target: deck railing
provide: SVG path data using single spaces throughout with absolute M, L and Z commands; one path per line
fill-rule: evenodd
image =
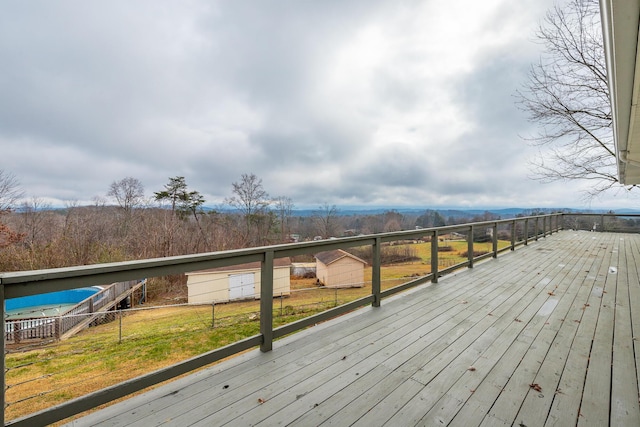
M 440 276 L 460 268 L 472 268 L 476 262 L 489 257 L 497 257 L 499 253 L 547 236 L 563 228 L 563 214 L 552 214 L 386 233 L 243 249 L 211 253 L 46 270 L 5 273 L 0 273 L 0 314 L 4 320 L 4 300 L 12 298 L 77 288 L 201 270 L 257 261 L 261 262 L 260 315 L 260 333 L 229 345 L 213 350 L 176 364 L 127 381 L 10 422 L 4 425 L 21 426 L 46 425 L 74 415 L 199 368 L 227 357 L 257 346 L 264 352 L 270 351 L 275 339 L 368 304 L 378 308 L 384 298 L 426 282 L 437 283 Z M 273 329 L 273 259 L 336 249 L 345 249 L 360 246 L 372 246 L 372 267 L 371 294 L 327 311 Z M 431 273 L 389 289 L 381 290 L 381 247 L 390 242 L 424 238 L 431 241 Z M 468 243 L 468 257 L 465 262 L 438 269 L 438 237 L 453 232 L 465 235 Z M 492 241 L 492 251 L 475 257 L 474 241 L 479 237 Z M 498 235 L 510 237 L 510 245 L 499 249 Z M 2 390 L 6 390 L 4 374 L 0 379 Z M 0 393 L 2 400 L 3 420 L 5 406 L 4 393 Z M 4 373 L 5 362 L 3 354 L 2 369 Z

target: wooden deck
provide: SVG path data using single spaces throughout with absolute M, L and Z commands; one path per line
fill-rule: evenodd
M 76 426 L 133 426 L 174 425 L 178 426 L 315 425 L 398 426 L 420 425 L 483 426 L 510 425 L 520 426 L 567 425 L 604 426 L 640 426 L 639 388 L 640 351 L 634 334 L 640 334 L 640 235 L 564 231 L 462 272 L 441 278 L 438 284 L 425 286 L 383 302 L 380 308 L 366 308 L 275 342 L 272 353 L 249 352 L 72 422 Z

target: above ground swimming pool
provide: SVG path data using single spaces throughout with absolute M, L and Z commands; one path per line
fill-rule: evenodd
M 5 314 L 7 319 L 11 319 L 56 316 L 64 313 L 75 305 L 102 290 L 102 287 L 94 286 L 42 294 L 28 296 L 10 299 L 5 300 Z

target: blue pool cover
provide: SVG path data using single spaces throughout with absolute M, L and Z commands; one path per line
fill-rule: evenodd
M 74 305 L 99 292 L 102 288 L 98 287 L 86 287 L 82 288 L 29 296 L 10 299 L 5 300 L 5 310 L 8 312 L 34 307 L 47 306 Z

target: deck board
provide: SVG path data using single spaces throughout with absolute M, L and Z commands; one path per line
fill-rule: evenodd
M 71 422 L 74 426 L 161 425 L 199 426 L 222 425 L 358 425 L 449 425 L 453 426 L 506 425 L 640 425 L 638 390 L 640 363 L 637 335 L 640 328 L 640 284 L 638 280 L 640 235 L 563 231 L 464 271 L 441 278 L 438 284 L 424 286 L 383 301 L 381 308 L 364 308 L 275 342 L 273 352 L 252 351 Z M 539 384 L 541 391 L 533 390 L 530 384 Z

